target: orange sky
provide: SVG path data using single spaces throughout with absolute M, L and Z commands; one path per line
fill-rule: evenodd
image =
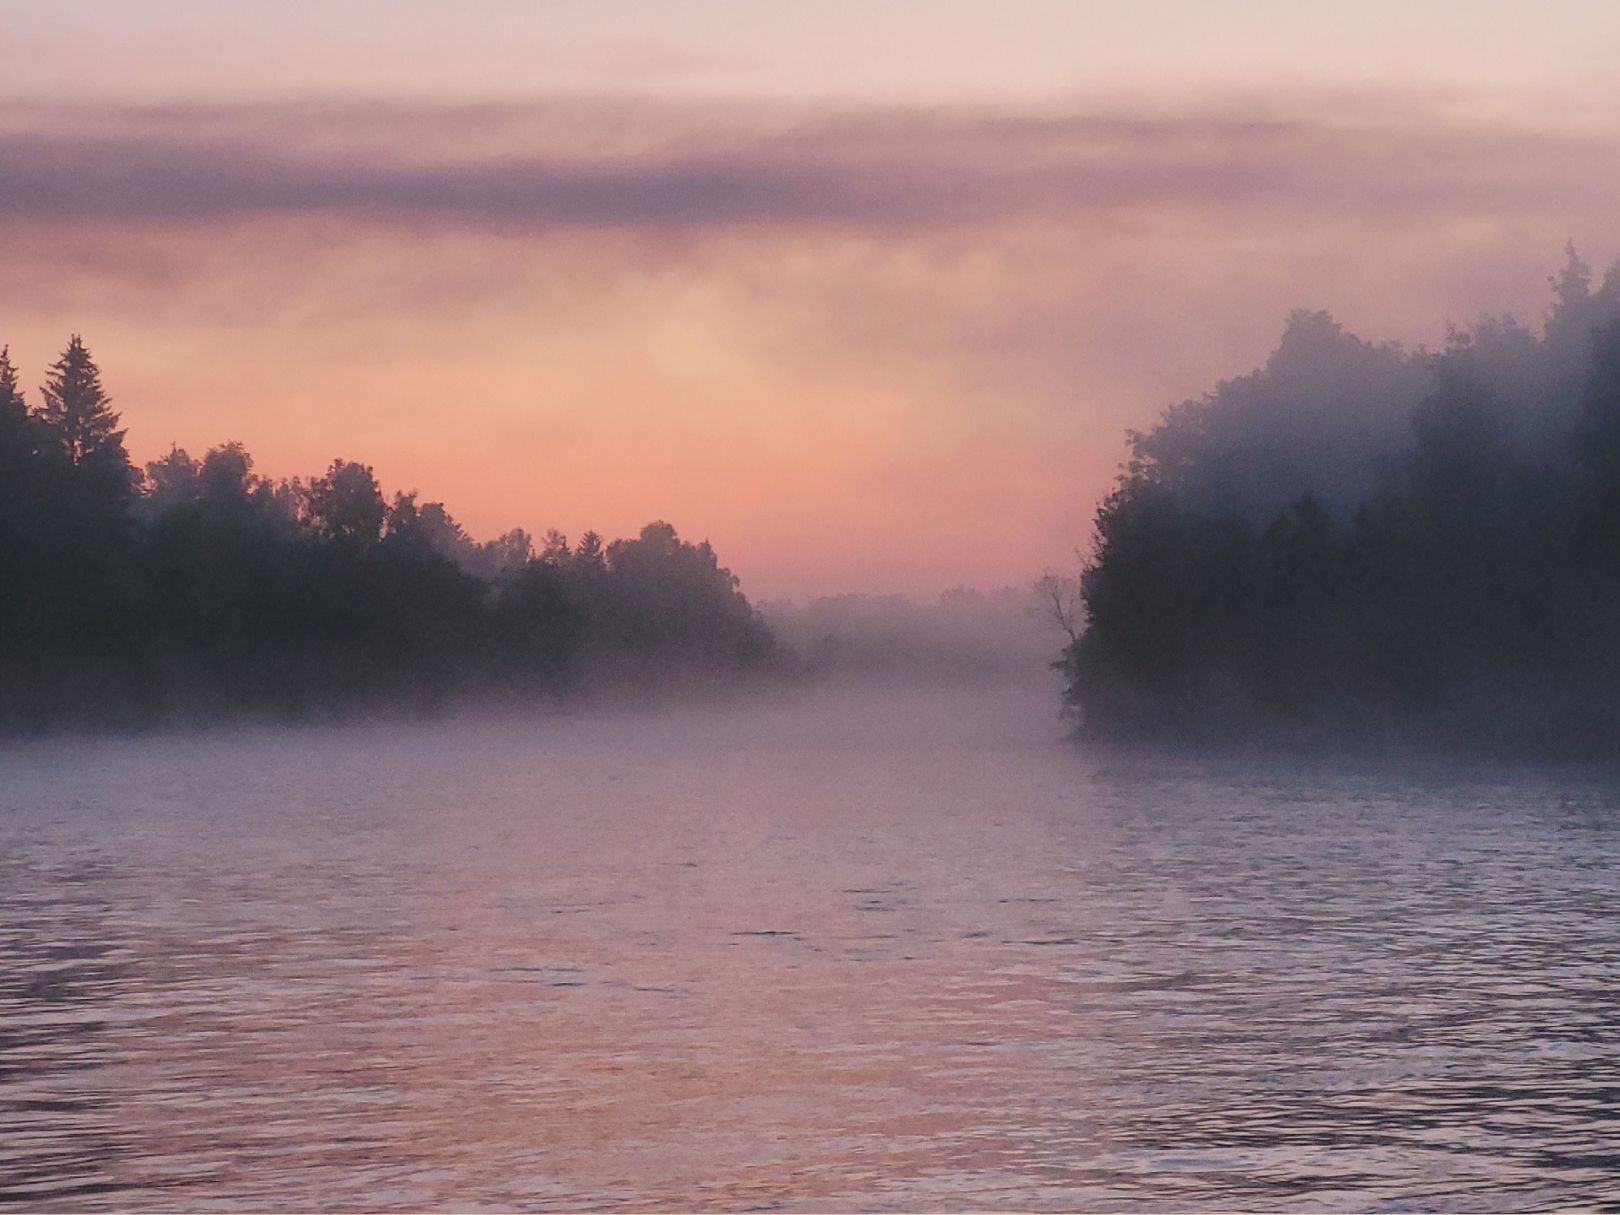
M 1566 238 L 1599 263 L 1618 253 L 1611 204 L 1620 193 L 1620 94 L 1609 70 L 1620 9 L 1586 4 L 1367 6 L 1331 18 L 1290 5 L 883 4 L 279 5 L 0 3 L 0 38 L 11 64 L 0 94 L 0 331 L 32 384 L 71 331 L 83 331 L 125 416 L 136 457 L 240 438 L 271 475 L 314 472 L 336 454 L 371 461 L 386 485 L 444 499 L 477 535 L 517 526 L 626 534 L 655 516 L 715 545 L 754 596 L 1003 584 L 1070 562 L 1120 456 L 1123 429 L 1263 358 L 1292 306 L 1326 307 L 1365 335 L 1431 342 L 1486 309 L 1537 318 Z

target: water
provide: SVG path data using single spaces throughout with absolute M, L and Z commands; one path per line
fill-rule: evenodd
M 577 1208 L 1490 1210 L 1620 1205 L 1620 804 L 1600 770 L 1195 760 L 1088 752 L 1060 742 L 1043 693 L 821 701 L 656 715 L 12 744 L 0 758 L 0 1202 L 36 1209 Z

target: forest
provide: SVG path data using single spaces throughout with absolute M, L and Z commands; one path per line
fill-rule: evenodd
M 1095 542 L 1080 579 L 1085 624 L 1061 659 L 1066 703 L 1083 734 L 1217 745 L 1438 746 L 1488 752 L 1606 758 L 1620 751 L 1620 265 L 1594 286 L 1591 270 L 1570 247 L 1540 332 L 1510 317 L 1487 317 L 1434 351 L 1363 342 L 1322 313 L 1295 313 L 1265 366 L 1167 410 L 1152 429 L 1129 435 L 1128 461 L 1095 516 Z
M 779 653 L 772 636 L 708 543 L 686 543 L 668 523 L 653 522 L 634 538 L 612 541 L 589 531 L 573 544 L 553 530 L 537 542 L 520 528 L 480 544 L 440 504 L 408 491 L 386 499 L 371 467 L 339 458 L 317 477 L 273 480 L 259 475 L 241 443 L 223 443 L 196 459 L 181 448 L 138 468 L 127 453 L 121 421 L 86 344 L 74 335 L 30 404 L 8 350 L 0 350 L 0 730 L 36 730 L 63 724 L 129 727 L 155 722 L 249 716 L 288 720 L 365 710 L 419 713 L 470 695 L 527 700 L 610 686 L 638 694 L 731 679 L 771 667 Z

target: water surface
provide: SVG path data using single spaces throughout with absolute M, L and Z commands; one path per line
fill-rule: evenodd
M 1620 806 L 1609 774 L 1598 770 L 1336 761 L 1221 761 L 1087 751 L 1062 742 L 1044 691 L 813 698 L 734 710 L 17 743 L 0 753 L 0 1202 L 36 1209 L 649 1208 L 802 1209 L 1510 1209 L 1620 1205 Z

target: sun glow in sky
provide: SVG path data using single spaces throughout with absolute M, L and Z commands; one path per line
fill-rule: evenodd
M 514 526 L 628 533 L 655 517 L 714 544 L 754 596 L 1003 584 L 1071 563 L 1122 453 L 1122 430 L 1264 358 L 1291 307 L 1327 308 L 1363 335 L 1434 344 L 1434 316 L 1465 323 L 1484 310 L 1537 318 L 1566 239 L 1599 264 L 1619 253 L 1612 210 L 1620 191 L 1620 8 L 1596 3 L 1452 4 L 752 3 L 37 3 L 0 0 L 0 334 L 34 383 L 71 331 L 83 331 L 124 414 L 135 458 L 240 438 L 270 475 L 314 472 L 337 454 L 373 462 L 385 485 L 443 499 L 480 536 Z

